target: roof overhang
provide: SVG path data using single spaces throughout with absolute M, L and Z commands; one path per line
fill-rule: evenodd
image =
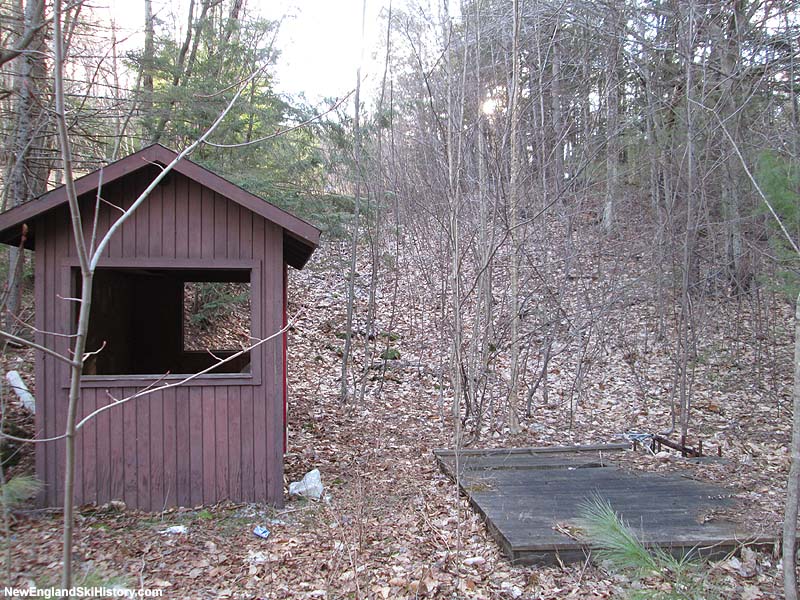
M 320 230 L 309 223 L 275 206 L 222 177 L 184 157 L 172 170 L 195 181 L 260 216 L 280 226 L 283 230 L 284 260 L 288 264 L 301 270 L 319 244 Z M 177 153 L 159 144 L 154 144 L 75 180 L 75 187 L 79 197 L 96 191 L 101 184 L 105 185 L 152 165 L 163 167 L 170 164 L 178 157 Z M 18 246 L 21 242 L 22 224 L 34 222 L 38 217 L 67 204 L 66 186 L 62 185 L 32 200 L 0 214 L 0 243 Z M 26 244 L 26 248 L 35 249 L 35 237 L 31 237 Z

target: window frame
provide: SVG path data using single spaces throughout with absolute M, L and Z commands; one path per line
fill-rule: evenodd
M 250 274 L 250 336 L 262 337 L 262 307 L 261 278 L 262 260 L 172 259 L 155 258 L 151 259 L 136 258 L 106 259 L 99 260 L 97 269 L 135 269 L 215 271 L 248 270 Z M 175 384 L 195 374 L 191 373 L 166 374 L 81 375 L 81 388 L 141 387 L 154 384 Z M 182 385 L 191 386 L 260 386 L 262 382 L 262 366 L 265 343 L 250 350 L 251 368 L 250 373 L 209 373 L 196 376 Z M 72 270 L 80 266 L 76 256 L 61 261 L 59 293 L 62 298 L 72 298 Z M 65 324 L 65 333 L 72 334 L 73 312 L 77 303 L 65 301 L 59 303 L 59 321 Z M 69 388 L 69 369 L 60 387 Z M 177 324 L 183 331 L 183 322 Z

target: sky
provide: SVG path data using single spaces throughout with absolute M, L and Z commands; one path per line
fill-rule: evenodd
M 355 88 L 357 70 L 361 54 L 362 0 L 261 0 L 263 13 L 269 18 L 277 19 L 286 14 L 278 37 L 278 46 L 281 50 L 277 73 L 279 90 L 291 93 L 305 92 L 309 100 L 315 100 L 323 96 L 338 97 Z M 386 2 L 373 0 L 367 3 L 367 14 L 364 39 L 364 73 L 366 77 L 375 76 L 376 61 L 370 60 L 379 44 L 380 28 L 380 12 Z
M 326 98 L 340 97 L 354 89 L 362 44 L 362 0 L 246 0 L 246 10 L 257 11 L 271 20 L 282 20 L 277 42 L 281 55 L 276 66 L 277 92 L 296 96 L 302 92 L 308 101 L 316 103 Z M 364 42 L 364 66 L 361 71 L 368 80 L 380 77 L 380 60 L 375 56 L 380 40 L 385 34 L 380 14 L 388 4 L 388 0 L 367 0 Z M 142 45 L 140 26 L 144 19 L 144 0 L 109 0 L 108 14 L 122 27 L 127 27 L 130 37 L 127 43 L 134 47 Z M 161 18 L 176 7 L 176 0 L 153 0 L 153 9 Z M 179 0 L 184 12 L 189 1 Z

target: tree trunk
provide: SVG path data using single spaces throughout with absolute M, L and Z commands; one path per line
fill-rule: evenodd
M 551 183 L 554 197 L 558 197 L 560 190 L 564 183 L 564 147 L 562 133 L 565 129 L 562 112 L 561 69 L 560 29 L 561 25 L 558 21 L 554 27 L 551 50 L 551 118 L 553 141 L 553 159 Z
M 800 294 L 796 303 L 795 326 L 794 383 L 793 398 L 793 420 L 791 454 L 791 464 L 787 486 L 787 497 L 784 517 L 782 559 L 784 578 L 784 591 L 786 600 L 798 600 L 798 594 L 796 574 L 797 551 L 797 541 L 796 537 L 798 513 L 798 505 L 800 493 Z
M 694 63 L 691 57 L 694 49 L 695 27 L 695 2 L 690 2 L 687 28 L 685 33 L 683 54 L 685 63 L 686 99 L 686 228 L 684 236 L 679 328 L 678 336 L 680 419 L 681 444 L 685 444 L 688 434 L 694 376 L 694 368 L 690 363 L 693 356 L 694 342 L 693 337 L 696 331 L 692 298 L 693 291 L 696 285 L 695 267 L 696 263 L 695 250 L 697 239 L 697 209 L 695 173 L 695 111 L 692 97 L 694 82 Z
M 511 316 L 510 390 L 508 396 L 508 425 L 512 435 L 521 432 L 517 410 L 519 380 L 520 346 L 519 341 L 520 312 L 519 301 L 519 279 L 521 234 L 518 230 L 518 216 L 520 197 L 521 156 L 519 135 L 520 125 L 520 104 L 519 100 L 520 80 L 520 50 L 519 46 L 520 30 L 520 17 L 519 0 L 513 0 L 512 78 L 511 101 L 510 109 L 511 115 L 510 153 L 511 157 L 509 191 L 510 195 L 509 222 L 511 245 L 511 273 L 511 302 L 510 306 Z
M 717 18 L 721 21 L 716 26 L 716 45 L 719 57 L 720 119 L 731 122 L 730 133 L 736 143 L 740 141 L 740 122 L 739 89 L 739 67 L 741 51 L 741 41 L 747 19 L 741 1 L 730 2 L 730 15 L 727 8 L 722 8 Z M 743 264 L 743 245 L 740 204 L 741 192 L 738 184 L 741 168 L 733 150 L 729 150 L 723 157 L 724 167 L 721 185 L 721 202 L 724 219 L 724 256 L 726 276 L 726 283 L 734 293 L 741 293 L 747 279 Z M 721 146 L 727 146 L 723 137 Z
M 357 77 L 354 102 L 354 146 L 355 182 L 353 226 L 351 241 L 351 252 L 349 269 L 345 340 L 342 358 L 340 390 L 340 400 L 343 404 L 348 400 L 349 388 L 347 380 L 347 369 L 352 345 L 354 302 L 354 292 L 360 217 L 360 207 L 362 188 L 362 141 L 360 119 L 361 64 L 359 64 L 357 71 Z M 366 9 L 366 0 L 362 4 L 362 44 Z
M 152 118 L 154 87 L 154 68 L 155 60 L 154 37 L 154 23 L 152 9 L 152 0 L 144 0 L 144 7 L 145 11 L 144 26 L 145 37 L 141 65 L 141 72 L 142 96 L 141 109 L 145 122 Z M 147 136 L 142 136 L 142 143 L 147 145 Z M 150 127 L 152 130 L 152 123 Z
M 42 141 L 41 128 L 46 117 L 40 107 L 47 102 L 41 96 L 41 86 L 45 76 L 44 51 L 44 36 L 38 29 L 29 42 L 30 51 L 22 53 L 15 60 L 15 91 L 17 100 L 15 110 L 17 120 L 13 135 L 12 149 L 8 171 L 8 183 L 3 210 L 10 209 L 43 193 L 47 177 L 41 165 L 33 164 L 32 153 Z M 4 326 L 7 331 L 16 330 L 21 298 L 21 279 L 24 257 L 16 246 L 11 246 L 8 255 L 8 290 Z M 43 19 L 43 3 L 38 0 L 27 0 L 24 8 L 21 37 L 26 37 L 27 33 L 37 28 Z
M 615 213 L 620 194 L 619 162 L 620 158 L 619 111 L 620 105 L 619 96 L 620 84 L 618 63 L 620 51 L 621 21 L 619 13 L 621 9 L 612 2 L 608 18 L 610 39 L 608 49 L 606 92 L 606 113 L 607 117 L 606 126 L 607 149 L 606 160 L 606 196 L 602 218 L 602 225 L 606 233 L 610 232 L 614 226 L 616 218 Z

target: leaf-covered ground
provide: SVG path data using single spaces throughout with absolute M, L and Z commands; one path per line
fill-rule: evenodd
M 410 259 L 400 265 L 397 289 L 389 266 L 383 269 L 377 299 L 379 333 L 391 328 L 395 335 L 379 336 L 362 401 L 339 402 L 339 379 L 346 291 L 344 250 L 333 243 L 320 250 L 306 270 L 291 276 L 290 313 L 299 315 L 290 336 L 289 453 L 286 459 L 286 483 L 318 467 L 327 493 L 325 501 L 288 500 L 284 509 L 227 504 L 171 510 L 160 514 L 138 513 L 117 505 L 83 509 L 78 518 L 74 557 L 83 581 L 120 583 L 129 587 L 161 587 L 168 598 L 618 598 L 631 584 L 630 578 L 588 563 L 552 568 L 515 567 L 503 558 L 480 521 L 434 464 L 431 449 L 451 446 L 450 394 L 440 375 L 448 360 L 437 315 L 442 310 L 435 293 L 423 284 L 425 266 Z M 778 534 L 789 460 L 791 358 L 790 311 L 782 307 L 771 338 L 762 345 L 749 342 L 759 314 L 752 302 L 721 297 L 704 305 L 712 317 L 706 326 L 703 358 L 697 360 L 693 433 L 712 453 L 721 447 L 724 461 L 695 465 L 676 456 L 660 460 L 643 451 L 626 457 L 631 468 L 680 470 L 689 476 L 730 485 L 740 502 L 741 517 L 756 533 Z M 500 405 L 486 422 L 476 446 L 531 446 L 618 441 L 625 430 L 658 431 L 669 426 L 669 396 L 673 373 L 669 343 L 647 335 L 655 308 L 646 301 L 626 296 L 603 315 L 606 339 L 593 354 L 575 401 L 570 403 L 576 360 L 567 343 L 548 368 L 548 401 L 537 394 L 519 435 L 510 435 Z M 11 584 L 56 584 L 60 558 L 60 514 L 25 510 L 15 513 L 11 546 Z M 746 552 L 742 556 L 710 564 L 704 571 L 707 598 L 779 598 L 780 572 L 775 554 Z M 369 271 L 364 266 L 358 276 L 359 315 L 365 314 Z M 366 338 L 354 337 L 355 372 L 361 372 Z M 383 363 L 377 357 L 387 343 L 400 352 L 400 360 Z M 252 535 L 257 524 L 272 530 L 266 541 Z M 651 577 L 644 585 L 664 588 L 664 581 Z M 185 525 L 185 533 L 164 533 L 174 525 Z M 636 264 L 621 270 L 635 278 Z M 354 329 L 365 331 L 361 318 Z

